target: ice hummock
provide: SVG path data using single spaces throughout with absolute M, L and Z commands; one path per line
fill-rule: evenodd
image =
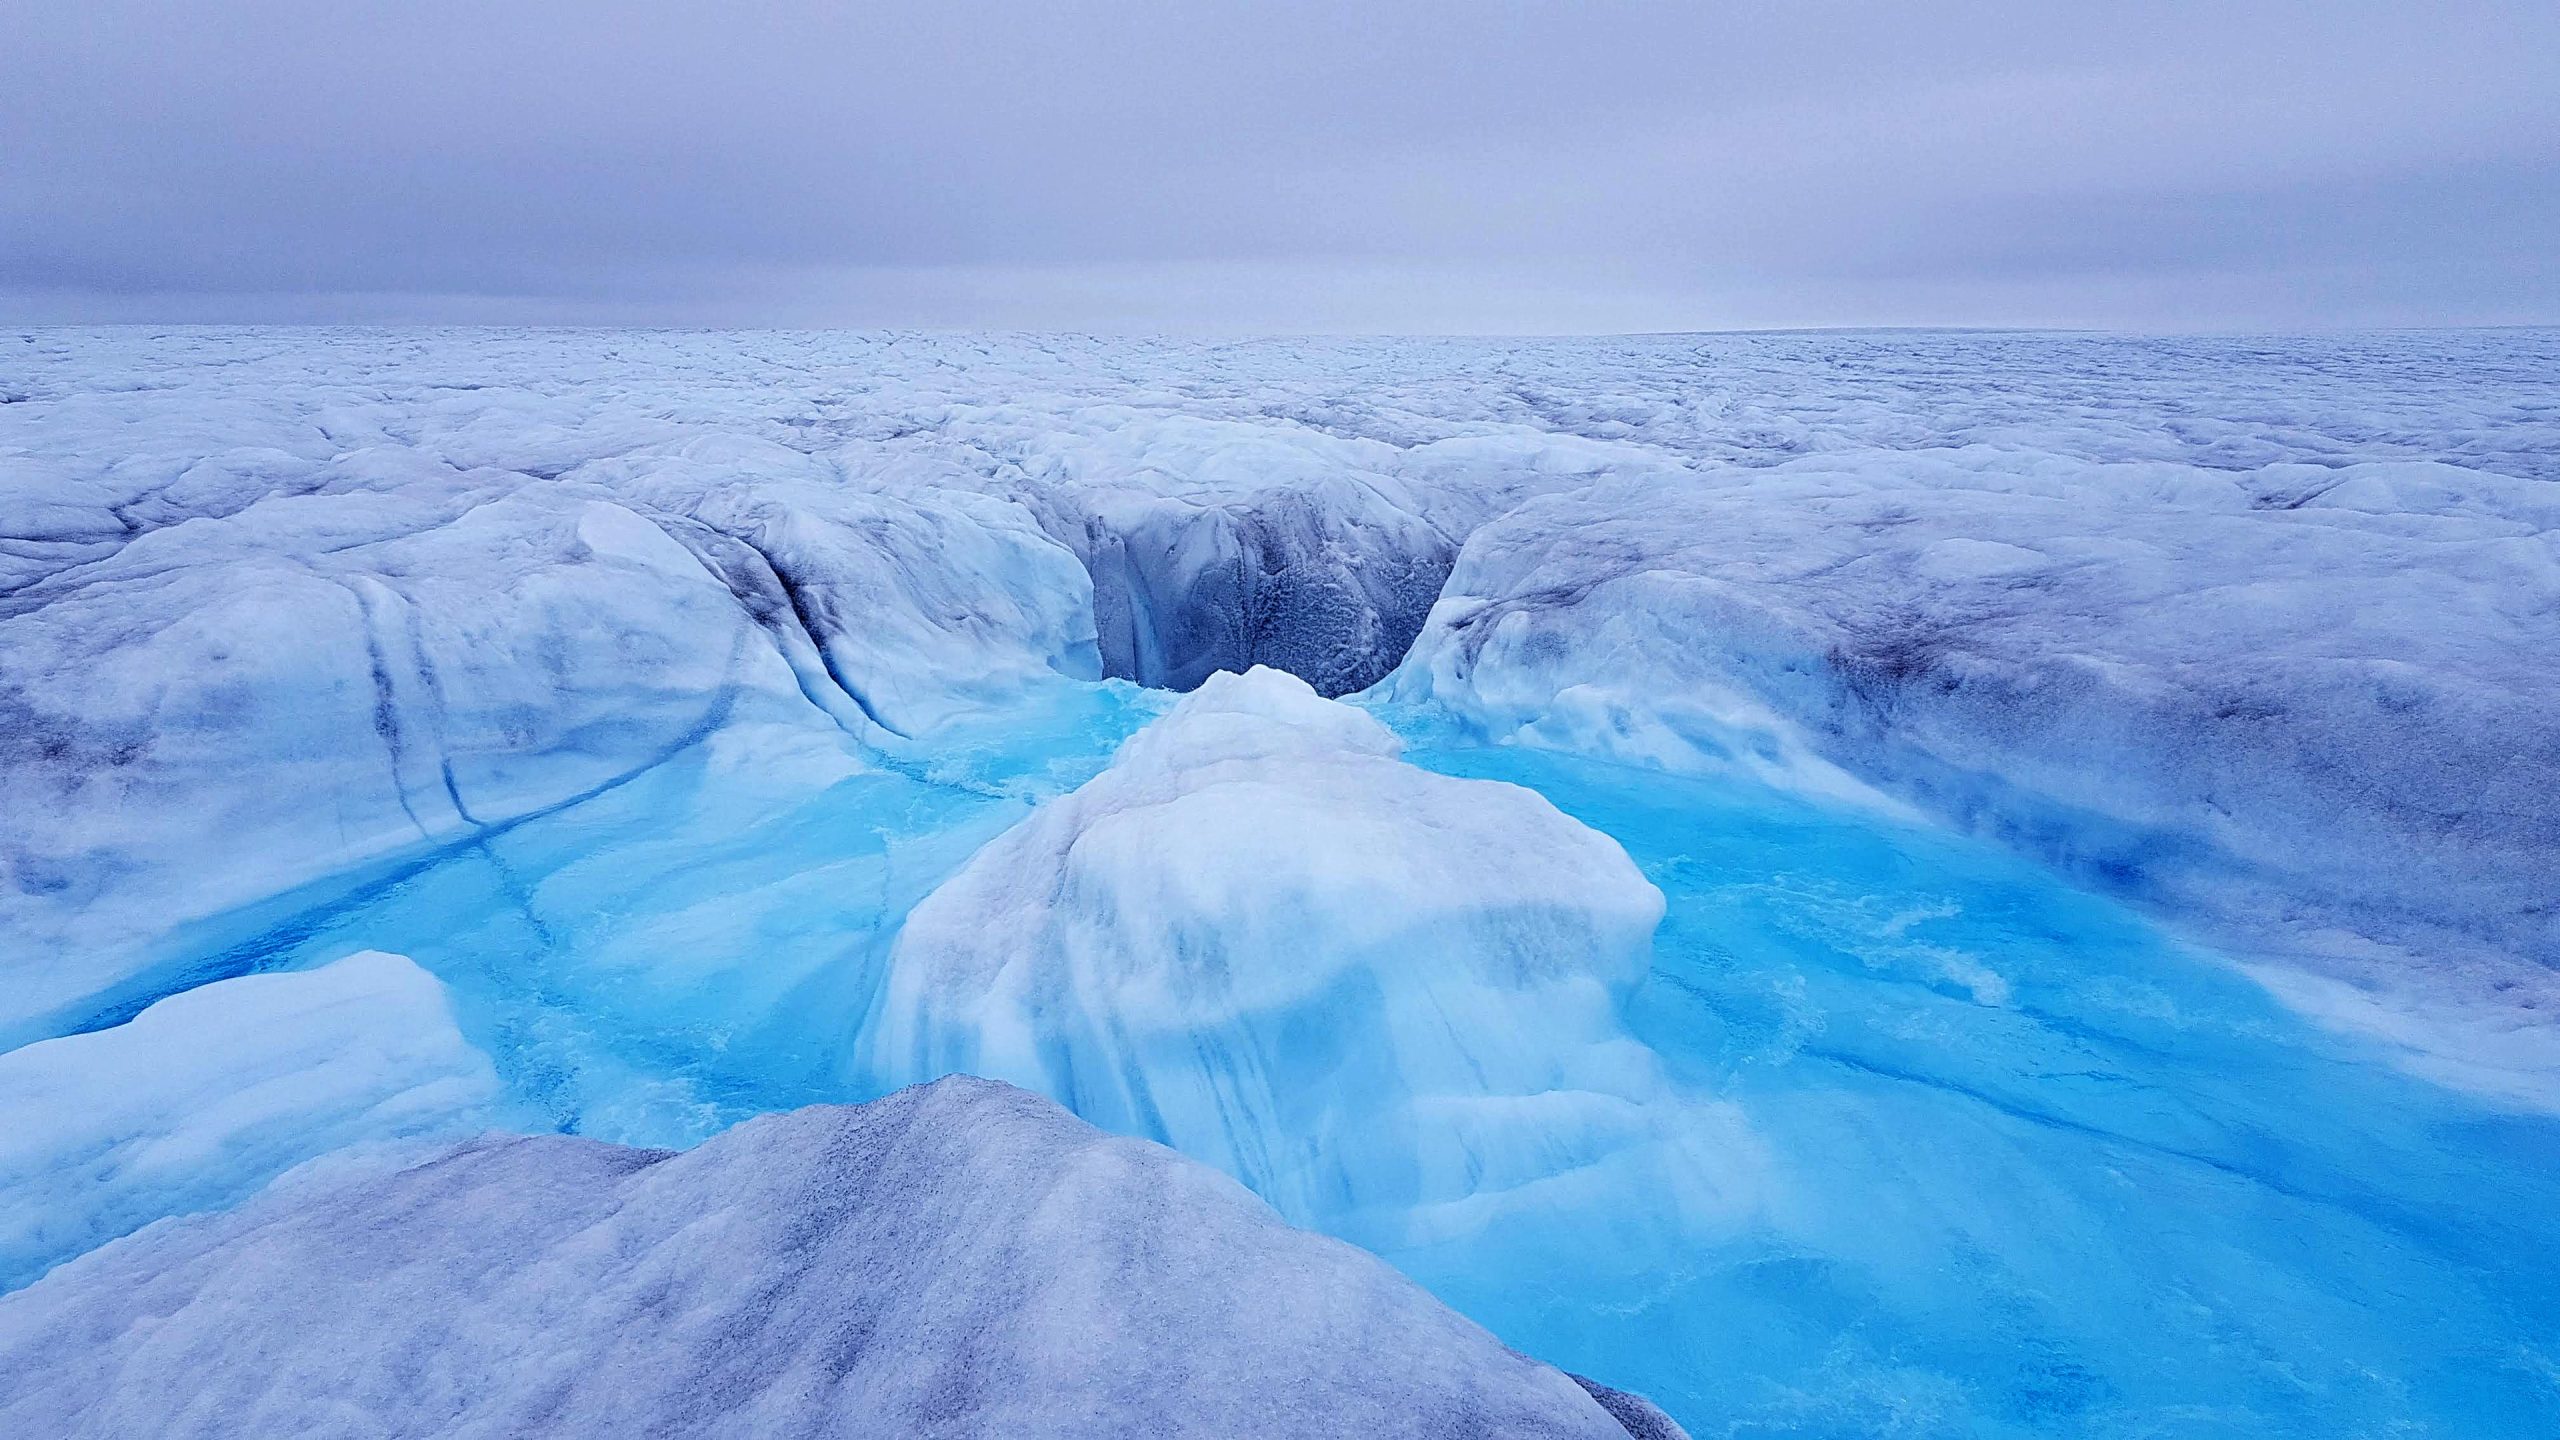
M 166 1224 L 95 1253 L 0 1301 L 0 1430 L 43 1436 L 222 1436 L 350 1431 L 386 1436 L 733 1434 L 954 1437 L 1403 1435 L 1581 1437 L 1678 1434 L 1656 1410 L 1515 1353 L 1358 1249 L 1287 1227 L 1233 1181 L 1153 1144 L 1105 1136 L 1041 1099 L 993 1082 L 953 1078 L 856 1107 L 817 1107 L 750 1121 L 689 1152 L 641 1150 L 564 1137 L 490 1137 L 399 1171 L 334 1174 L 270 1193 L 233 1214 Z
M 165 1216 L 227 1207 L 295 1165 L 349 1146 L 444 1140 L 480 1132 L 505 1113 L 498 1077 L 489 1060 L 459 1034 L 443 985 L 405 957 L 367 951 L 309 971 L 235 978 L 181 992 L 108 1029 L 38 1042 L 0 1055 L 0 1291 L 25 1282 L 53 1265 Z
M 1618 1021 L 1621 1002 L 1643 975 L 1663 900 L 1615 843 L 1521 786 L 1441 776 L 1400 762 L 1398 737 L 1365 712 L 1320 697 L 1298 677 L 1260 668 L 1217 675 L 1120 748 L 1109 769 L 988 844 L 908 915 L 861 1043 L 866 1066 L 890 1081 L 977 1072 L 1041 1090 L 1104 1127 L 1160 1140 L 1237 1175 L 1292 1218 L 1391 1242 L 1458 1225 L 1489 1206 L 1540 1204 L 1540 1187 L 1590 1183 L 1587 1171 L 1632 1171 L 1668 1216 L 1734 1201 L 1749 1145 L 1728 1114 L 1676 1091 Z

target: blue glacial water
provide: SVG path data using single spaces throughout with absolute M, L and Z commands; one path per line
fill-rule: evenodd
M 2113 904 L 1971 842 L 1720 780 L 1692 780 L 1458 738 L 1392 713 L 1422 766 L 1529 786 L 1622 843 L 1671 902 L 1651 973 L 1626 1018 L 1686 1089 L 1742 1117 L 1730 1177 L 1753 1206 L 1710 1222 L 1668 1219 L 1668 1196 L 1601 1191 L 1388 1258 L 1518 1348 L 1657 1398 L 1701 1436 L 2554 1436 L 2560 1426 L 2560 1120 L 2503 1113 L 2403 1076 L 2289 1014 L 2236 972 Z M 687 1144 L 752 1113 L 877 1093 L 845 1060 L 900 915 L 988 837 L 1094 772 L 1167 698 L 1115 684 L 1057 687 L 1020 713 L 780 808 L 729 792 L 689 755 L 584 803 L 330 890 L 279 901 L 243 931 L 204 941 L 212 971 L 292 968 L 370 946 L 409 953 L 452 985 L 467 1033 L 498 1060 L 528 1123 L 634 1143 Z
M 1982 846 L 1719 782 L 1690 782 L 1528 750 L 1426 747 L 1410 757 L 1437 770 L 1527 784 L 1625 845 L 1671 902 L 1631 1024 L 1693 1084 L 1741 1106 L 1773 1172 L 1765 1224 L 1677 1256 L 1635 1254 L 1561 1224 L 1536 1283 L 1464 1253 L 1408 1260 L 1406 1269 L 1505 1336 L 1561 1363 L 1651 1389 L 1702 1435 L 2560 1435 L 2560 1121 L 2502 1114 L 2377 1065 L 2354 1045 L 2313 1030 L 2236 972 L 2113 905 Z

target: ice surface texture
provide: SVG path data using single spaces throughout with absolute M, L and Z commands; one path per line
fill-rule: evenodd
M 54 1436 L 416 1435 L 1269 1436 L 1351 1435 L 1589 1437 L 1660 1434 L 1660 1417 L 1516 1354 L 1359 1250 L 1287 1227 L 1234 1182 L 1152 1144 L 1105 1136 L 1041 1099 L 993 1082 L 956 1078 L 856 1107 L 818 1107 L 751 1121 L 689 1152 L 638 1150 L 565 1137 L 489 1138 L 399 1172 L 340 1175 L 274 1192 L 233 1215 L 166 1224 L 75 1263 L 0 1303 L 0 1430 Z
M 1624 1034 L 1618 1007 L 1643 975 L 1663 900 L 1616 844 L 1523 787 L 1440 776 L 1398 761 L 1401 742 L 1376 720 L 1279 671 L 1219 674 L 1122 747 L 1109 769 L 990 843 L 907 916 L 866 1041 L 869 1064 L 890 1079 L 968 1072 L 1011 1080 L 1056 1096 L 1104 1127 L 1159 1139 L 1242 1178 L 1294 1220 L 1393 1244 L 1499 1203 L 1538 1203 L 1537 1186 L 1591 1167 L 1643 1169 L 1663 1216 L 1719 1203 L 1712 1167 L 1689 1154 L 1740 1128 L 1674 1094 L 1650 1051 Z
M 2193 902 L 2339 959 L 2338 925 L 2417 952 L 2377 959 L 2496 995 L 2539 982 L 2504 971 L 2464 983 L 2448 950 L 2551 956 L 2553 845 L 2532 785 L 2552 769 L 2554 391 L 2560 345 L 2547 331 L 2279 341 L 2002 336 L 1669 337 L 1613 341 L 1175 344 L 998 337 L 46 331 L 0 338 L 0 926 L 0 1040 L 120 1019 L 183 979 L 154 968 L 171 928 L 388 856 L 459 844 L 626 778 L 705 733 L 762 730 L 774 753 L 837 754 L 836 729 L 881 746 L 1050 669 L 1182 684 L 1262 658 L 1337 690 L 1391 666 L 1462 542 L 1474 546 L 1410 686 L 1508 735 L 1567 736 L 1676 762 L 1725 748 L 1793 775 L 1869 784 L 2136 892 Z M 1547 530 L 1588 534 L 1540 559 Z
M 1682 764 L 1725 752 L 1762 771 L 1875 788 L 2132 892 L 2247 924 L 2355 980 L 2426 964 L 2502 995 L 2554 959 L 2553 685 L 2560 589 L 2552 536 L 2560 340 L 2545 332 L 2273 342 L 2010 336 L 1671 337 L 1614 341 L 1178 344 L 988 337 L 45 331 L 0 337 L 0 926 L 0 1041 L 119 1019 L 175 983 L 156 968 L 173 928 L 374 861 L 457 844 L 615 784 L 714 732 L 775 759 L 887 748 L 1045 675 L 1109 672 L 1174 686 L 1268 661 L 1336 694 L 1394 666 L 1462 547 L 1461 569 L 1395 694 L 1428 696 L 1505 736 L 1553 737 Z

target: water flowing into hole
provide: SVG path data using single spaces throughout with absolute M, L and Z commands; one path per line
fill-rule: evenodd
M 1458 546 L 1435 527 L 1347 484 L 1333 489 L 1279 491 L 1231 505 L 1199 507 L 1159 503 L 1129 516 L 1094 519 L 1069 539 L 1092 575 L 1096 625 L 1105 673 L 1158 688 L 1189 692 L 1219 670 L 1242 672 L 1260 663 L 1297 675 L 1327 697 L 1363 690 L 1392 671 L 1415 639 L 1452 568 Z

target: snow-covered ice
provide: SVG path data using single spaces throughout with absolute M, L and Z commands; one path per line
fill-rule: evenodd
M 364 952 L 306 972 L 241 977 L 174 994 L 114 1028 L 33 1043 L 0 1055 L 0 1290 L 23 1283 L 54 1264 L 162 1217 L 228 1206 L 293 1166 L 355 1142 L 422 1141 L 473 1134 L 501 1118 L 501 1094 L 495 1069 L 458 1033 L 441 984 L 404 956 Z
M 235 1214 L 163 1226 L 87 1257 L 0 1303 L 0 1428 L 22 1435 L 181 1437 L 360 1432 L 388 1436 L 709 1434 L 868 1436 L 1623 1436 L 1632 1431 L 1567 1374 L 1514 1353 L 1367 1254 L 1288 1227 L 1234 1182 L 1155 1145 L 1106 1136 L 1040 1099 L 992 1082 L 956 1078 L 852 1108 L 820 1107 L 751 1121 L 689 1152 L 637 1150 L 563 1137 L 493 1137 L 394 1172 L 342 1172 L 265 1196 Z
M 18 1277 L 155 1217 L 223 1205 L 309 1157 L 487 1119 L 643 1146 L 691 1146 L 757 1115 L 879 1095 L 957 1064 L 1000 1070 L 1112 1128 L 1166 1139 L 1258 1186 L 1291 1217 L 1358 1240 L 1524 1352 L 1654 1394 L 1697 1429 L 1792 1434 L 2503 1434 L 2560 1409 L 2545 1316 L 2560 1310 L 2560 805 L 2560 333 L 2523 331 L 2285 339 L 1923 334 L 1188 343 L 1027 336 L 70 330 L 0 334 L 0 1074 L 76 1088 L 98 1118 L 8 1173 L 5 1212 L 43 1228 Z M 294 997 L 360 950 L 398 950 L 426 972 L 349 1011 Z M 170 1156 L 80 1198 L 74 1153 Z M 130 1058 L 184 1030 L 183 1106 Z M 406 1123 L 401 1096 L 471 1073 L 471 1100 Z M 208 1219 L 145 1232 L 94 1261 L 220 1229 Z M 199 1168 L 184 1159 L 229 1116 L 257 1122 Z M 313 1078 L 255 1090 L 256 1055 Z

